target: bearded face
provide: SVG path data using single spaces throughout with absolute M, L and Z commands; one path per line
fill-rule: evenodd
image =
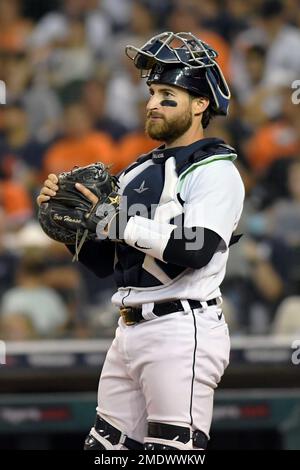
M 167 143 L 171 143 L 180 137 L 191 127 L 192 121 L 192 115 L 191 106 L 187 105 L 183 111 L 177 108 L 172 108 L 172 115 L 164 115 L 156 111 L 149 111 L 147 115 L 145 126 L 145 130 L 147 135 L 153 139 L 158 141 L 162 141 Z

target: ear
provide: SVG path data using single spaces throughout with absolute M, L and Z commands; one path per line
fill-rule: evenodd
M 194 98 L 192 106 L 193 106 L 193 112 L 195 116 L 198 116 L 202 114 L 206 110 L 210 103 L 209 98 L 205 97 L 198 97 Z

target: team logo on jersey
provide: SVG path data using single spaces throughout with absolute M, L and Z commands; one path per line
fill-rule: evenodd
M 149 189 L 150 188 L 145 187 L 147 188 L 143 187 L 145 186 L 145 181 L 143 181 L 140 187 L 133 190 L 140 194 Z
M 150 247 L 146 247 L 139 245 L 137 241 L 136 241 L 134 245 L 136 248 L 147 250 L 152 248 Z
M 109 196 L 108 199 L 111 204 L 119 204 L 120 202 L 120 197 L 121 196 L 117 195 L 114 197 Z

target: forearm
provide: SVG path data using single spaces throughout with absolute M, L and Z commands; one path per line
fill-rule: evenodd
M 199 269 L 208 264 L 216 250 L 221 239 L 220 236 L 210 230 L 199 227 L 187 228 L 165 223 L 160 223 L 156 221 L 137 216 L 130 219 L 126 227 L 124 234 L 125 243 L 159 260 L 195 269 Z
M 266 298 L 270 301 L 275 301 L 279 298 L 283 291 L 283 283 L 280 277 L 273 268 L 269 262 L 265 261 L 260 261 L 262 262 L 257 262 L 253 269 L 253 276 L 252 274 L 253 281 L 258 289 L 262 294 Z
M 84 243 L 79 254 L 79 261 L 90 270 L 97 276 L 101 278 L 106 277 L 112 274 L 114 270 L 115 243 L 108 240 L 97 241 L 89 240 Z M 75 245 L 66 245 L 69 250 L 72 254 L 75 254 Z

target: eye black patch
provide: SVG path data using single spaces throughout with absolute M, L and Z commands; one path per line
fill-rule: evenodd
M 164 99 L 166 100 L 162 100 L 160 103 L 161 107 L 162 106 L 177 107 L 177 102 L 173 100 L 172 100 Z

